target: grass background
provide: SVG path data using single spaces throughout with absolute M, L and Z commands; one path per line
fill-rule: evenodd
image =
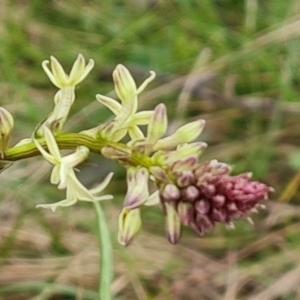
M 96 66 L 88 77 L 76 90 L 77 97 L 66 130 L 75 131 L 93 127 L 110 117 L 109 112 L 95 101 L 95 93 L 108 94 L 114 89 L 110 73 L 118 63 L 126 64 L 139 84 L 148 76 L 149 69 L 157 71 L 157 78 L 140 97 L 140 109 L 153 109 L 157 103 L 163 102 L 167 105 L 170 124 L 170 131 L 187 121 L 202 118 L 208 122 L 200 139 L 210 144 L 202 157 L 203 161 L 214 158 L 234 165 L 236 173 L 252 171 L 255 178 L 273 186 L 276 191 L 267 205 L 267 209 L 254 216 L 254 227 L 246 222 L 237 222 L 235 231 L 228 231 L 220 225 L 200 239 L 186 229 L 178 246 L 169 245 L 164 236 L 163 216 L 159 209 L 151 208 L 143 211 L 144 228 L 133 244 L 125 250 L 116 243 L 117 226 L 116 221 L 126 189 L 123 170 L 118 166 L 94 156 L 82 166 L 81 179 L 88 185 L 98 182 L 110 170 L 117 172 L 109 190 L 115 194 L 115 200 L 104 205 L 114 244 L 115 274 L 112 290 L 116 299 L 217 299 L 285 300 L 300 299 L 300 210 L 299 206 L 300 162 L 299 98 L 300 92 L 300 5 L 298 0 L 240 0 L 197 0 L 157 1 L 153 0 L 101 1 L 90 0 L 48 1 L 38 0 L 26 1 L 0 0 L 0 80 L 1 104 L 15 116 L 15 127 L 11 144 L 30 135 L 34 128 L 52 109 L 55 90 L 41 68 L 41 62 L 53 54 L 68 70 L 79 53 L 95 60 Z M 49 182 L 49 165 L 40 159 L 34 158 L 15 164 L 1 175 L 0 204 L 0 300 L 96 299 L 98 263 L 95 214 L 91 206 L 81 203 L 69 209 L 59 209 L 57 213 L 35 208 L 35 204 L 54 202 L 64 197 Z

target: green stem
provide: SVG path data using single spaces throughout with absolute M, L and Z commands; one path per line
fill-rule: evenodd
M 99 264 L 100 264 L 99 285 L 99 300 L 111 300 L 111 284 L 113 277 L 113 263 L 112 246 L 110 238 L 109 230 L 105 219 L 103 211 L 99 202 L 95 201 L 94 203 L 97 216 L 98 228 L 98 232 L 100 253 Z
M 142 154 L 131 149 L 125 144 L 118 142 L 113 142 L 98 138 L 96 139 L 86 135 L 78 133 L 68 133 L 66 134 L 62 134 L 55 136 L 57 144 L 60 149 L 74 149 L 79 146 L 84 146 L 88 147 L 90 151 L 99 154 L 104 147 L 109 147 L 114 149 L 122 153 L 130 155 L 123 160 L 132 165 L 140 165 L 145 167 L 149 167 L 153 164 L 148 156 Z M 7 163 L 24 159 L 37 156 L 41 154 L 32 141 L 28 143 L 20 146 L 10 148 L 5 151 L 3 162 Z M 37 140 L 42 147 L 46 148 L 46 143 L 43 137 Z

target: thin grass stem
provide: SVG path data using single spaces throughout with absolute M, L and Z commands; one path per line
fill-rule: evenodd
M 105 218 L 103 211 L 99 202 L 95 201 L 94 203 L 97 216 L 98 230 L 99 245 L 100 255 L 99 262 L 100 266 L 99 281 L 99 300 L 108 300 L 112 299 L 111 294 L 111 284 L 113 276 L 113 261 L 112 246 L 108 227 Z

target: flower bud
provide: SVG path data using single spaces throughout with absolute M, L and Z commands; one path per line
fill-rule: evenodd
M 172 165 L 172 171 L 174 172 L 178 172 L 178 173 L 186 171 L 193 170 L 196 164 L 198 159 L 196 159 L 198 158 L 194 155 L 187 157 L 183 159 L 179 160 Z
M 1 107 L 0 108 L 0 156 L 2 159 L 5 158 L 4 153 L 6 150 L 7 149 L 11 131 L 13 127 L 14 123 L 13 117 L 12 116 L 5 108 Z
M 203 142 L 195 142 L 195 143 L 178 145 L 177 149 L 173 151 L 169 151 L 167 156 L 165 160 L 165 164 L 172 165 L 178 161 L 182 160 L 184 158 L 193 157 L 197 157 L 201 155 L 203 151 L 207 146 L 207 144 Z
M 175 204 L 172 202 L 165 202 L 166 216 L 165 220 L 166 222 L 166 232 L 168 239 L 170 243 L 175 244 L 177 243 L 180 237 L 181 229 L 180 219 L 175 207 Z
M 178 213 L 180 220 L 183 225 L 188 226 L 193 218 L 194 209 L 192 205 L 190 203 L 184 202 L 179 202 L 178 207 Z
M 166 182 L 165 183 L 169 182 L 169 180 L 168 176 L 166 172 L 163 168 L 157 166 L 153 166 L 149 168 L 152 175 L 158 180 L 162 182 Z
M 119 64 L 113 72 L 113 77 L 115 85 L 115 88 L 117 95 L 123 103 L 127 102 L 133 99 L 137 94 L 137 90 L 135 82 L 130 73 L 126 67 L 120 64 Z
M 128 187 L 124 202 L 124 207 L 127 209 L 132 209 L 136 208 L 141 205 L 144 204 L 149 196 L 148 185 L 149 174 L 146 168 L 140 167 L 141 168 L 130 167 L 127 171 L 127 185 Z
M 127 246 L 131 243 L 133 239 L 140 229 L 142 224 L 141 220 L 140 211 L 139 209 L 127 210 L 129 209 L 124 208 L 123 209 L 119 216 L 118 242 L 123 246 Z
M 103 156 L 109 159 L 125 159 L 129 157 L 130 157 L 130 149 L 125 149 L 127 148 L 121 149 L 117 149 L 112 147 L 106 146 L 102 148 L 101 153 Z
M 161 195 L 165 201 L 175 201 L 179 199 L 181 195 L 180 192 L 180 191 L 176 185 L 169 183 L 163 189 L 161 193 Z
M 154 145 L 157 141 L 160 138 L 164 135 L 167 129 L 168 122 L 167 118 L 166 109 L 165 105 L 161 103 L 155 107 L 153 116 L 151 118 L 148 126 L 147 141 L 149 144 Z
M 188 143 L 196 139 L 201 133 L 203 129 L 205 124 L 205 120 L 198 120 L 193 122 L 192 122 L 182 126 L 173 134 L 158 141 L 155 146 L 153 150 L 169 150 L 174 148 L 178 145 L 181 144 Z

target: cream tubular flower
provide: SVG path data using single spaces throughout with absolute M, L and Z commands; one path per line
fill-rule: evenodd
M 32 140 L 44 158 L 54 166 L 52 171 L 50 180 L 52 184 L 59 184 L 58 187 L 59 189 L 63 189 L 66 187 L 68 174 L 72 168 L 83 162 L 88 156 L 89 152 L 88 148 L 83 146 L 77 147 L 76 151 L 73 153 L 64 157 L 61 156 L 59 148 L 53 135 L 49 128 L 44 127 L 44 136 L 46 143 L 49 152 L 43 149 L 43 148 L 36 139 Z
M 91 58 L 86 66 L 85 59 L 82 54 L 79 54 L 76 60 L 73 65 L 73 66 L 69 75 L 66 74 L 61 65 L 56 58 L 52 56 L 50 57 L 51 65 L 51 71 L 48 66 L 49 62 L 48 60 L 43 61 L 42 66 L 44 70 L 53 84 L 59 88 L 63 89 L 67 87 L 74 87 L 82 81 L 88 74 L 94 66 L 94 62 Z
M 54 212 L 58 206 L 70 206 L 74 204 L 79 200 L 84 201 L 95 201 L 108 200 L 113 198 L 113 195 L 96 196 L 107 187 L 114 173 L 109 173 L 103 181 L 98 185 L 90 190 L 87 189 L 77 178 L 75 174 L 74 168 L 88 157 L 89 149 L 83 146 L 79 146 L 74 153 L 63 157 L 61 156 L 59 148 L 53 135 L 49 128 L 45 127 L 44 130 L 44 136 L 49 153 L 42 147 L 36 139 L 32 140 L 44 158 L 54 166 L 52 171 L 50 180 L 52 184 L 57 184 L 59 189 L 66 189 L 66 199 L 52 204 L 41 204 L 36 207 L 50 208 Z
M 47 204 L 39 204 L 35 207 L 47 208 L 50 209 L 54 212 L 59 207 L 65 207 L 74 205 L 78 201 L 92 201 L 90 202 L 96 201 L 109 200 L 114 197 L 111 195 L 105 195 L 99 196 L 98 194 L 102 192 L 106 188 L 110 181 L 114 173 L 109 173 L 101 183 L 94 188 L 89 190 L 84 187 L 79 181 L 75 175 L 74 169 L 71 169 L 68 174 L 67 178 L 66 193 L 66 199 L 60 201 L 55 203 Z
M 73 66 L 69 75 L 66 74 L 61 65 L 56 58 L 52 56 L 50 57 L 51 65 L 51 71 L 48 66 L 49 62 L 48 60 L 43 61 L 42 66 L 52 83 L 60 89 L 56 94 L 54 98 L 55 105 L 54 109 L 44 121 L 40 124 L 39 124 L 34 133 L 35 137 L 42 137 L 43 129 L 45 127 L 49 127 L 54 133 L 58 133 L 62 130 L 67 118 L 72 105 L 75 99 L 75 86 L 81 82 L 88 74 L 94 66 L 94 62 L 91 58 L 86 66 L 84 58 L 80 53 L 73 65 Z
M 140 139 L 145 137 L 137 125 L 147 125 L 153 113 L 152 111 L 145 111 L 136 113 L 138 104 L 138 96 L 155 77 L 155 73 L 150 70 L 150 77 L 143 82 L 141 86 L 137 89 L 135 82 L 127 68 L 124 66 L 119 64 L 113 72 L 113 76 L 116 93 L 120 100 L 121 104 L 115 100 L 106 96 L 98 95 L 96 97 L 99 102 L 109 108 L 116 116 L 113 121 L 108 124 L 109 130 L 105 130 L 101 126 L 101 132 L 103 137 L 112 139 L 114 141 L 118 141 L 126 135 L 127 131 L 132 139 Z

